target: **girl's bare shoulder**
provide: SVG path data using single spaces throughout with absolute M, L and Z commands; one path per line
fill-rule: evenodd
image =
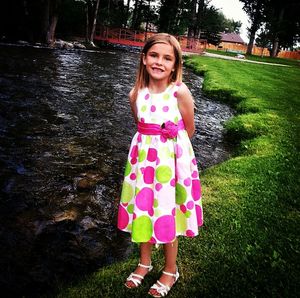
M 185 83 L 181 82 L 181 83 L 178 88 L 177 93 L 177 99 L 180 100 L 185 100 L 191 98 L 191 93 L 189 89 Z

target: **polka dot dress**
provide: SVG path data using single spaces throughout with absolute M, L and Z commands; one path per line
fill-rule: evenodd
M 194 238 L 198 233 L 198 227 L 203 224 L 202 212 L 201 189 L 196 160 L 190 140 L 185 130 L 179 130 L 177 137 L 173 139 L 166 139 L 159 135 L 143 135 L 138 132 L 134 135 L 131 145 L 125 170 L 125 174 L 118 213 L 118 228 L 131 234 L 132 242 L 169 243 L 175 240 L 176 236 L 181 235 Z M 136 103 L 138 112 L 138 121 L 148 123 L 161 124 L 167 121 L 177 123 L 182 119 L 177 104 L 177 91 L 181 84 L 171 84 L 164 92 L 157 94 L 150 94 L 148 88 L 140 90 Z

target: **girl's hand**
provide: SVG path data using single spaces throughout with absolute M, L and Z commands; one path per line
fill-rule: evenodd
M 138 122 L 137 112 L 136 99 L 134 93 L 134 89 L 132 89 L 129 94 L 129 97 L 131 109 L 136 125 Z
M 182 83 L 179 88 L 177 92 L 177 98 L 179 110 L 180 112 L 185 125 L 185 127 L 189 137 L 190 138 L 192 137 L 195 131 L 194 114 L 194 101 L 192 96 L 187 86 L 183 83 Z

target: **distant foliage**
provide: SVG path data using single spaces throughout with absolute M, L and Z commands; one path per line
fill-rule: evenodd
M 20 1 L 2 0 L 0 4 L 1 18 L 2 25 L 0 31 L 2 37 L 14 39 L 23 39 L 33 41 L 46 41 L 51 30 L 52 40 L 55 34 L 59 37 L 67 37 L 79 35 L 85 35 L 87 40 L 90 41 L 94 22 L 101 25 L 118 28 L 127 28 L 139 30 L 167 32 L 176 35 L 187 35 L 190 37 L 207 39 L 211 44 L 218 44 L 220 41 L 220 32 L 234 32 L 239 33 L 241 23 L 227 18 L 207 0 L 109 0 L 57 0 L 26 0 Z M 14 15 L 14 22 L 11 22 L 11 15 Z M 97 11 L 97 3 L 99 2 L 99 6 Z

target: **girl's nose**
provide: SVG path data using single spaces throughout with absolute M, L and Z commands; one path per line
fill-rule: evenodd
M 157 61 L 157 64 L 161 65 L 162 64 L 162 60 L 163 58 L 162 57 L 158 57 L 156 63 Z

